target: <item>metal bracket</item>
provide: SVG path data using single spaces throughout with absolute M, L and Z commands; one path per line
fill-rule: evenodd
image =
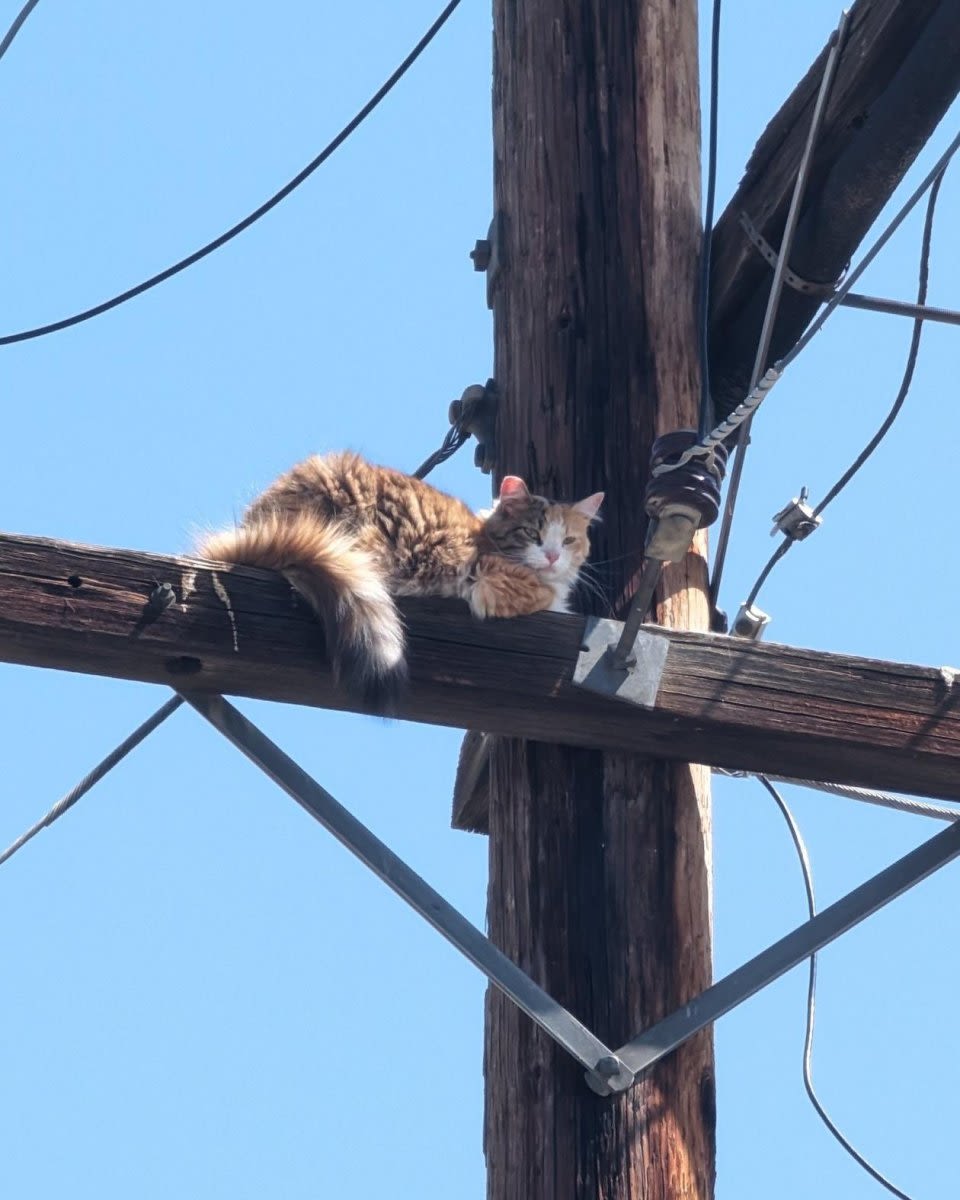
M 496 286 L 504 263 L 505 252 L 504 225 L 503 213 L 497 211 L 490 224 L 486 239 L 478 239 L 470 255 L 476 272 L 486 272 L 486 303 L 489 310 L 494 308 Z
M 636 634 L 631 654 L 621 665 L 614 657 L 623 626 L 609 619 L 589 617 L 586 624 L 584 637 L 572 680 L 578 685 L 599 693 L 616 697 L 644 707 L 654 707 L 669 649 L 669 637 L 663 632 L 656 632 L 649 627 L 641 627 Z
M 806 503 L 807 489 L 803 487 L 800 497 L 795 497 L 782 509 L 772 517 L 774 524 L 769 536 L 774 536 L 778 531 L 797 541 L 803 540 L 818 529 L 822 523 L 822 517 L 816 514 L 811 506 Z
M 621 1047 L 615 1055 L 637 1077 L 722 1016 L 960 854 L 960 824 L 959 820 L 868 880 L 778 941 L 679 1009 Z M 594 1076 L 588 1076 L 588 1083 L 595 1088 Z
M 761 639 L 771 619 L 770 615 L 753 604 L 749 605 L 744 604 L 739 609 L 733 623 L 732 632 L 735 636 L 757 641 Z
M 829 299 L 834 295 L 844 276 L 846 271 L 833 283 L 824 284 L 805 280 L 786 265 L 783 274 L 783 280 L 793 289 L 803 294 L 823 299 Z M 751 243 L 772 268 L 777 266 L 778 253 L 762 235 L 745 211 L 741 211 L 738 222 Z
M 628 1089 L 634 1078 L 616 1054 L 535 982 L 344 807 L 222 696 L 215 694 L 183 692 L 183 699 L 301 806 L 464 955 L 540 1027 L 584 1067 L 591 1087 L 605 1095 Z
M 843 306 L 872 312 L 877 312 L 957 326 L 960 322 L 960 311 L 951 310 L 892 299 L 867 295 L 851 291 L 846 294 L 840 302 Z M 804 279 L 788 267 L 784 273 L 784 281 L 793 289 L 803 294 L 825 300 L 832 299 L 846 275 L 846 269 L 834 284 L 819 284 Z M 740 212 L 739 223 L 752 244 L 770 265 L 776 267 L 777 253 L 752 222 L 746 212 Z
M 475 437 L 477 444 L 474 455 L 475 465 L 485 474 L 489 474 L 496 465 L 496 422 L 499 393 L 495 380 L 491 378 L 483 385 L 475 384 L 466 388 L 459 399 L 451 401 L 448 412 L 449 423 Z
M 220 695 L 184 692 L 182 698 L 332 834 L 472 962 L 526 1014 L 585 1068 L 586 1084 L 600 1096 L 609 1096 L 628 1089 L 636 1078 L 717 1019 L 960 854 L 960 820 L 956 822 L 816 915 L 678 1010 L 613 1051 L 548 994 L 246 718 Z M 647 648 L 657 657 L 653 642 L 666 646 L 666 640 L 643 630 L 636 646 L 641 659 Z M 593 621 L 589 643 L 608 640 L 610 632 L 599 619 Z M 647 704 L 654 700 L 662 661 L 648 679 Z

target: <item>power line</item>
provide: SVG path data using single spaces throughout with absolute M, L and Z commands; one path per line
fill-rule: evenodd
M 798 222 L 814 153 L 842 51 L 845 45 L 849 14 L 848 10 L 843 10 L 837 27 L 832 35 L 801 160 L 799 164 L 774 269 L 748 390 L 753 394 L 765 373 Z M 729 482 L 719 531 L 709 592 L 711 611 L 716 610 L 719 592 L 746 455 L 750 444 L 751 414 L 741 425 L 734 440 L 735 458 Z
M 0 60 L 4 56 L 30 14 L 39 2 L 39 0 L 27 0 L 17 15 L 0 43 Z
M 8 860 L 40 831 L 58 819 L 150 734 L 182 705 L 183 699 L 175 695 L 150 716 L 100 762 L 39 820 L 22 834 L 0 854 L 0 866 Z
M 715 420 L 711 391 L 709 364 L 709 331 L 711 259 L 715 206 L 717 163 L 719 62 L 721 0 L 714 0 L 711 37 L 709 118 L 706 201 L 701 252 L 699 298 L 699 321 L 701 388 L 698 435 L 702 438 L 709 432 Z
M 177 695 L 165 703 L 139 726 L 99 763 L 43 816 L 0 853 L 0 867 L 42 830 L 51 825 L 80 799 L 115 766 L 184 703 L 183 696 Z M 415 478 L 422 479 L 438 465 L 452 456 L 471 436 L 460 421 L 451 425 L 440 447 L 423 462 L 413 474 Z
M 0 346 L 15 344 L 64 330 L 100 315 L 138 296 L 171 278 L 200 261 L 238 236 L 274 208 L 312 175 L 367 118 L 413 65 L 459 5 L 460 0 L 451 0 L 416 45 L 379 89 L 321 152 L 284 186 L 255 210 L 222 234 L 191 254 L 142 282 L 101 303 L 66 318 L 21 332 L 0 337 Z
M 810 956 L 807 996 L 806 1022 L 802 1063 L 803 1082 L 809 1099 L 819 1117 L 844 1150 L 877 1182 L 900 1200 L 911 1200 L 910 1196 L 895 1186 L 860 1153 L 839 1129 L 827 1112 L 815 1090 L 812 1074 L 812 1063 L 817 973 L 817 953 Z M 776 803 L 787 824 L 801 866 L 810 920 L 816 915 L 816 908 L 811 866 L 807 849 L 798 825 L 790 809 L 778 791 L 763 774 L 756 776 Z
M 735 778 L 760 777 L 761 773 L 768 781 L 791 784 L 918 816 L 948 821 L 960 821 L 960 806 L 951 806 L 934 803 L 930 801 L 850 785 L 768 773 L 712 767 L 713 773 Z
M 756 386 L 733 411 L 708 434 L 687 450 L 675 461 L 659 466 L 656 473 L 660 474 L 679 469 L 695 458 L 711 459 L 717 444 L 728 440 L 746 422 L 750 420 L 770 390 L 779 379 L 784 371 L 806 347 L 828 318 L 843 301 L 853 286 L 949 163 L 960 146 L 959 132 L 922 181 L 875 241 L 858 265 L 835 292 L 823 311 L 791 351 L 767 370 Z
M 876 432 L 853 462 L 833 485 L 812 512 L 812 518 L 819 517 L 830 503 L 844 490 L 884 439 L 898 416 L 908 396 L 915 372 L 924 320 L 921 316 L 915 320 L 910 346 L 900 386 L 889 411 Z M 929 279 L 929 262 L 933 225 L 939 193 L 949 162 L 943 164 L 931 187 L 925 216 L 918 274 L 917 305 L 924 305 L 927 295 Z M 743 604 L 748 608 L 755 603 L 763 586 L 776 565 L 780 562 L 798 539 L 793 534 L 787 533 L 760 572 Z

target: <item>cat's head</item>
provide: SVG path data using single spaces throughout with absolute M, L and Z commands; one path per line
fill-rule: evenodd
M 506 476 L 503 480 L 496 506 L 486 518 L 484 531 L 497 552 L 534 570 L 548 584 L 558 590 L 569 590 L 575 582 L 579 571 L 589 554 L 589 526 L 596 517 L 603 499 L 603 493 L 597 493 L 572 504 L 556 503 L 531 493 L 519 476 Z

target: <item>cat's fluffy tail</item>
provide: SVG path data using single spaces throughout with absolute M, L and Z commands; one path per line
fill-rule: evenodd
M 204 538 L 199 553 L 214 560 L 266 568 L 281 572 L 321 619 L 336 678 L 372 704 L 382 705 L 394 698 L 406 679 L 405 640 L 400 616 L 376 562 L 348 534 L 312 515 L 269 514 L 244 525 Z

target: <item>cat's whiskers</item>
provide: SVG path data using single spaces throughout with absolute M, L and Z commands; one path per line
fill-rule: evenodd
M 613 617 L 614 613 L 612 604 L 600 580 L 595 577 L 594 564 L 585 563 L 581 566 L 576 586 L 582 586 L 585 591 L 599 601 L 605 611 L 604 615 Z

